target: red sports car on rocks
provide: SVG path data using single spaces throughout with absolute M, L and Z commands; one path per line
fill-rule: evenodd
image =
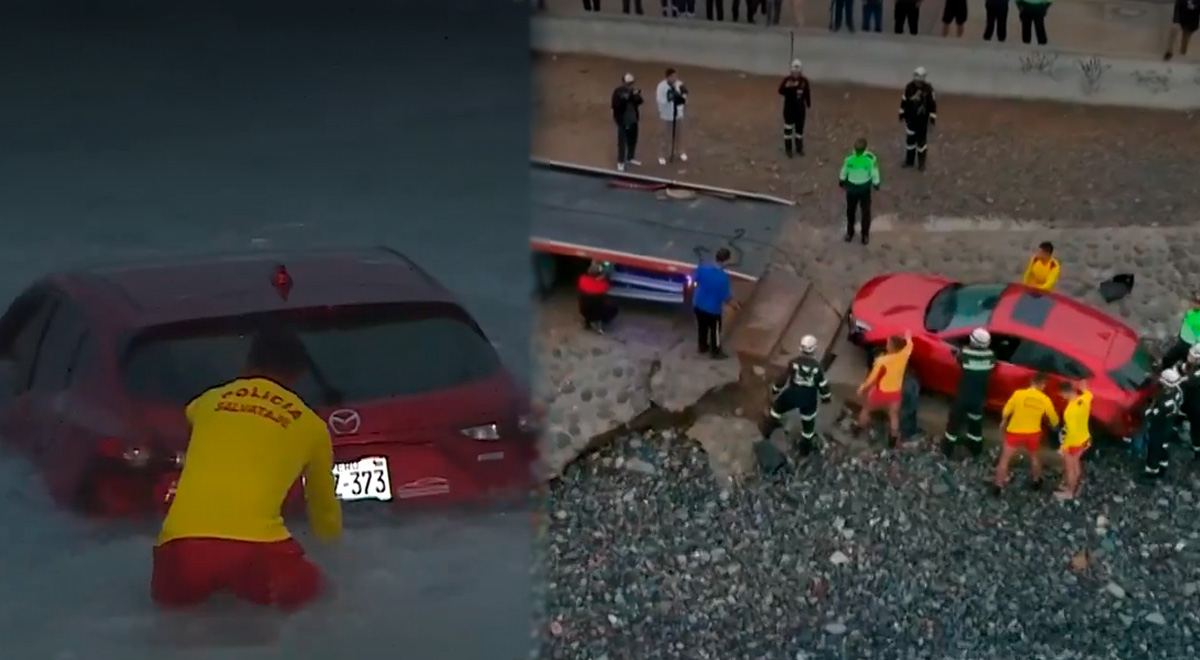
M 387 248 L 230 256 L 64 272 L 48 276 L 21 293 L 0 320 L 0 437 L 34 464 L 56 502 L 96 515 L 121 515 L 165 509 L 186 454 L 189 433 L 182 409 L 194 396 L 239 374 L 253 329 L 264 318 L 280 319 L 296 330 L 309 351 L 311 368 L 296 390 L 327 421 L 333 442 L 338 497 L 345 501 L 372 500 L 395 504 L 473 500 L 491 492 L 519 494 L 530 486 L 535 444 L 527 394 L 506 370 L 488 339 L 454 296 L 407 258 Z
M 1064 402 L 1059 398 L 1057 384 L 1063 379 L 1086 379 L 1095 396 L 1092 413 L 1099 426 L 1093 431 L 1120 438 L 1134 433 L 1141 413 L 1155 386 L 1153 359 L 1141 345 L 1137 334 L 1120 321 L 1092 307 L 1062 295 L 1037 291 L 1019 284 L 963 284 L 939 276 L 899 273 L 876 276 L 861 287 L 851 305 L 848 322 L 851 341 L 869 348 L 882 345 L 888 337 L 912 330 L 915 347 L 909 367 L 925 391 L 953 395 L 958 382 L 957 350 L 966 345 L 971 329 L 984 326 L 990 333 L 998 362 L 988 390 L 988 409 L 1000 410 L 1014 390 L 1027 386 L 1034 372 L 1046 372 L 1051 381 L 1047 391 L 1061 410 Z

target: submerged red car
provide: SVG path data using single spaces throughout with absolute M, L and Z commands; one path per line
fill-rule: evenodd
M 470 501 L 490 492 L 519 493 L 529 486 L 535 442 L 527 395 L 506 369 L 481 329 L 453 295 L 406 257 L 387 248 L 228 256 L 63 272 L 48 276 L 21 293 L 0 320 L 0 433 L 5 442 L 34 464 L 56 502 L 91 514 L 122 515 L 164 509 L 187 454 L 188 428 L 182 410 L 192 397 L 239 374 L 253 329 L 266 317 L 279 318 L 297 331 L 311 355 L 310 370 L 296 391 L 327 421 L 333 440 L 337 494 L 342 501 L 373 500 L 392 503 Z
M 966 345 L 971 330 L 982 326 L 990 332 L 998 363 L 989 385 L 988 409 L 1000 410 L 1014 390 L 1027 386 L 1034 372 L 1046 372 L 1051 381 L 1047 391 L 1061 411 L 1063 404 L 1056 385 L 1064 379 L 1086 379 L 1094 394 L 1093 419 L 1099 423 L 1094 432 L 1121 438 L 1134 432 L 1142 409 L 1154 390 L 1153 359 L 1141 345 L 1137 334 L 1122 322 L 1094 308 L 1063 295 L 1042 292 L 1017 284 L 963 284 L 942 277 L 905 273 L 879 275 L 861 286 L 852 304 L 848 326 L 853 342 L 869 347 L 881 346 L 888 337 L 912 330 L 915 346 L 909 367 L 925 391 L 954 394 L 960 376 L 956 350 Z

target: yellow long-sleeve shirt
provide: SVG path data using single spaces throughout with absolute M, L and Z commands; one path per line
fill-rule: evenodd
M 340 503 L 336 498 L 332 473 L 332 443 L 326 424 L 294 392 L 266 378 L 243 378 L 209 390 L 189 403 L 185 412 L 192 429 L 181 477 L 158 539 L 159 544 L 178 538 L 200 537 L 267 542 L 286 540 L 291 536 L 283 521 L 281 509 L 286 496 L 302 473 L 305 477 L 305 494 L 310 524 L 317 537 L 330 540 L 341 534 L 342 522 Z
M 1043 419 L 1048 420 L 1050 425 L 1055 427 L 1059 422 L 1059 417 L 1050 398 L 1041 390 L 1034 388 L 1027 388 L 1015 391 L 1005 405 L 1002 412 L 1002 417 L 1008 420 L 1005 428 L 1006 432 L 1018 434 L 1037 433 L 1043 431 Z
M 902 349 L 894 353 L 883 354 L 876 358 L 865 382 L 873 385 L 881 392 L 897 392 L 902 389 L 905 370 L 913 349 L 912 341 L 908 340 Z
M 1064 434 L 1061 446 L 1064 450 L 1085 446 L 1091 439 L 1089 428 L 1090 413 L 1093 396 L 1090 391 L 1085 391 L 1068 401 L 1063 413 Z
M 1041 259 L 1036 256 L 1031 258 L 1022 276 L 1022 284 L 1044 291 L 1052 291 L 1058 279 L 1061 269 L 1058 260 L 1051 257 L 1047 259 Z

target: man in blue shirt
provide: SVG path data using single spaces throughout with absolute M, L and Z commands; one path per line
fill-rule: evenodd
M 717 360 L 726 357 L 721 347 L 721 330 L 724 305 L 730 301 L 731 293 L 729 276 L 725 269 L 731 258 L 731 252 L 726 248 L 720 248 L 715 254 L 715 260 L 711 263 L 701 263 L 697 268 L 693 277 L 695 287 L 692 293 L 692 300 L 698 326 L 699 350 L 701 354 L 707 353 Z

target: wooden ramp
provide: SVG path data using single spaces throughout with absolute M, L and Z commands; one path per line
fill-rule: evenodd
M 731 324 L 726 343 L 744 366 L 760 366 L 773 373 L 786 367 L 789 360 L 796 355 L 801 338 L 808 333 L 814 335 L 819 341 L 823 358 L 827 363 L 835 357 L 831 349 L 843 331 L 845 314 L 814 288 L 812 282 L 788 270 L 772 267 L 758 281 Z

